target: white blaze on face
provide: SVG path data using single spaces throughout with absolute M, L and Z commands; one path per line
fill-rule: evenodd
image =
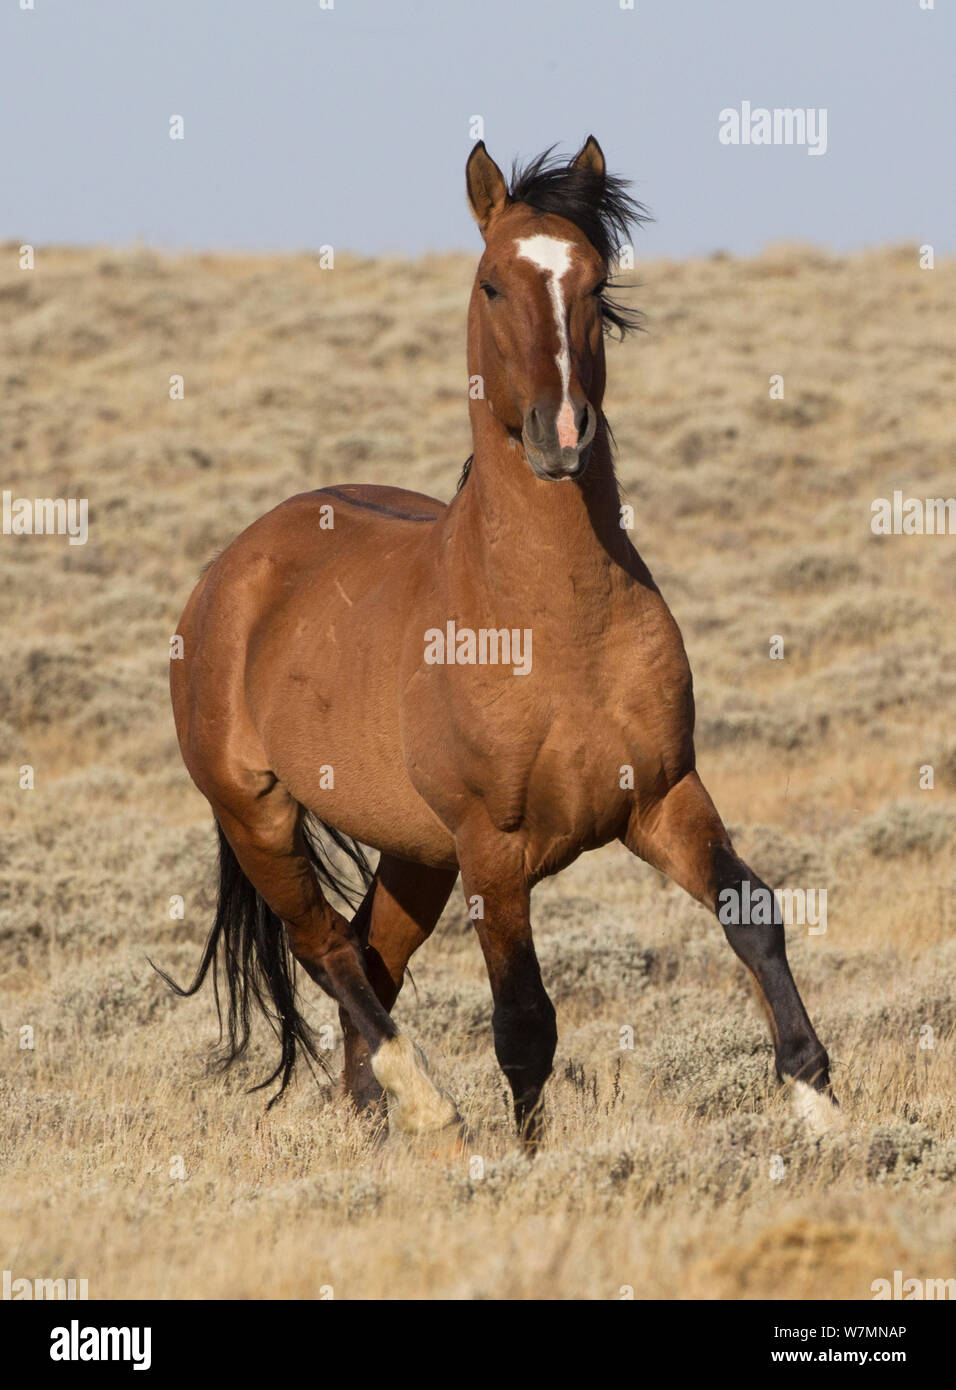
M 574 410 L 569 398 L 570 360 L 562 279 L 571 265 L 571 243 L 544 235 L 537 235 L 516 240 L 518 257 L 529 260 L 546 274 L 557 329 L 559 349 L 556 358 L 561 380 L 562 396 L 556 424 L 560 447 L 576 445 L 578 437 L 574 419 Z

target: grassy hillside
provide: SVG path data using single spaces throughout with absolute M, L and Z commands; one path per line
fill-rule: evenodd
M 0 536 L 3 636 L 0 695 L 0 1264 L 18 1276 L 81 1276 L 94 1297 L 316 1296 L 327 1285 L 340 1297 L 616 1298 L 629 1285 L 637 1297 L 868 1297 L 875 1278 L 956 1276 L 956 949 L 953 898 L 956 887 L 956 536 L 873 536 L 869 509 L 876 496 L 953 496 L 956 276 L 951 262 L 921 272 L 912 248 L 838 258 L 785 246 L 756 259 L 643 264 L 639 272 L 648 332 L 610 352 L 608 407 L 636 541 L 682 626 L 696 679 L 699 768 L 747 860 L 770 882 L 828 889 L 828 932 L 790 931 L 793 969 L 830 1058 L 848 1126 L 817 1140 L 803 1134 L 774 1088 L 766 1026 L 718 926 L 682 893 L 616 847 L 588 856 L 535 892 L 536 940 L 561 1030 L 546 1144 L 533 1164 L 518 1152 L 490 1036 L 490 998 L 482 960 L 457 893 L 397 1006 L 472 1128 L 467 1154 L 455 1160 L 371 1139 L 336 1094 L 341 1048 L 329 1054 L 331 1077 L 307 1074 L 271 1113 L 247 1090 L 274 1054 L 264 1026 L 244 1063 L 225 1079 L 205 1074 L 216 1027 L 212 997 L 175 1001 L 147 965 L 146 955 L 189 977 L 214 908 L 214 841 L 209 814 L 179 759 L 167 695 L 167 644 L 200 565 L 255 517 L 288 494 L 340 481 L 392 482 L 449 498 L 468 451 L 463 318 L 474 260 L 459 255 L 416 262 L 223 257 L 40 248 L 35 271 L 20 271 L 12 243 L 0 249 L 0 487 L 17 495 L 89 498 L 90 539 Z M 331 1002 L 305 986 L 314 1020 L 338 1025 Z M 770 375 L 784 375 L 784 400 L 770 399 Z M 785 659 L 768 658 L 773 635 L 785 638 Z M 184 377 L 185 399 L 169 399 L 172 375 Z M 168 915 L 174 894 L 186 900 L 183 921 Z M 19 788 L 24 764 L 35 768 L 35 789 Z M 919 789 L 923 765 L 934 767 L 934 789 Z

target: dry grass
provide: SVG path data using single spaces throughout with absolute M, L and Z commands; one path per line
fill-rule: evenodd
M 471 258 L 340 262 L 330 274 L 311 258 L 158 257 L 144 252 L 41 251 L 37 271 L 20 272 L 10 244 L 0 254 L 0 485 L 19 494 L 90 498 L 90 543 L 0 537 L 4 614 L 0 699 L 0 1166 L 0 1265 L 24 1276 L 85 1276 L 94 1297 L 314 1296 L 331 1285 L 336 1297 L 615 1298 L 626 1285 L 639 1297 L 867 1297 L 874 1278 L 956 1275 L 953 890 L 956 801 L 954 539 L 870 536 L 869 502 L 899 487 L 918 496 L 952 495 L 953 264 L 920 273 L 912 249 L 833 259 L 802 248 L 641 269 L 650 334 L 612 354 L 609 406 L 639 544 L 682 625 L 697 679 L 700 769 L 744 852 L 766 878 L 829 889 L 827 935 L 791 934 L 795 973 L 831 1056 L 849 1127 L 820 1140 L 804 1136 L 770 1083 L 771 1055 L 763 1023 L 717 926 L 681 894 L 616 848 L 587 857 L 535 894 L 537 938 L 561 1033 L 545 1149 L 533 1164 L 517 1153 L 490 1039 L 490 1002 L 479 951 L 456 902 L 418 959 L 398 1011 L 458 1098 L 472 1134 L 458 1161 L 372 1140 L 337 1097 L 333 1080 L 303 1076 L 285 1103 L 268 1114 L 244 1089 L 272 1057 L 267 1033 L 233 1076 L 205 1076 L 204 1051 L 215 1030 L 211 998 L 174 1002 L 145 963 L 147 953 L 188 976 L 212 914 L 213 842 L 207 810 L 179 763 L 166 692 L 167 642 L 199 565 L 244 525 L 287 494 L 343 479 L 399 483 L 448 497 L 469 447 L 464 399 L 463 322 Z M 185 375 L 186 400 L 168 400 L 170 374 Z M 36 790 L 18 790 L 17 768 L 35 766 Z M 768 660 L 769 637 L 786 636 L 786 660 Z M 769 376 L 785 375 L 785 401 L 768 399 Z M 918 789 L 922 763 L 935 765 L 935 790 Z M 316 1020 L 336 1021 L 328 1000 L 313 998 Z M 187 902 L 183 923 L 167 916 L 174 893 Z M 935 1049 L 919 1049 L 923 1025 L 934 1029 Z M 19 1048 L 22 1027 L 34 1028 L 34 1050 Z

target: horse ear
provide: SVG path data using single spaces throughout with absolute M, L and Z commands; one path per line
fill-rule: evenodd
M 604 156 L 599 144 L 593 135 L 589 135 L 583 147 L 571 162 L 572 167 L 581 169 L 603 179 L 606 173 L 606 166 Z
M 497 217 L 509 201 L 506 182 L 499 168 L 488 154 L 483 141 L 479 140 L 473 148 L 466 165 L 466 181 L 469 204 L 483 236 L 493 219 Z

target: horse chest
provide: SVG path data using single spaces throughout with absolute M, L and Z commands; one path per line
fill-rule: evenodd
M 519 728 L 488 727 L 472 747 L 477 755 L 463 771 L 470 785 L 470 794 L 482 800 L 490 821 L 498 830 L 525 836 L 532 859 L 548 860 L 562 845 L 582 847 L 603 843 L 619 834 L 634 784 L 634 753 L 627 735 L 613 720 L 596 720 L 586 711 L 569 707 L 553 713 L 549 719 L 530 720 Z
M 640 604 L 629 594 L 614 596 L 599 620 L 583 628 L 546 612 L 527 624 L 519 651 L 513 641 L 508 661 L 483 659 L 480 630 L 472 651 L 462 640 L 463 622 L 428 633 L 435 644 L 434 659 L 423 662 L 417 650 L 410 652 L 402 685 L 402 744 L 412 779 L 423 798 L 449 826 L 467 821 L 479 805 L 498 831 L 525 836 L 532 861 L 548 862 L 564 854 L 563 846 L 582 848 L 604 843 L 620 834 L 636 792 L 645 799 L 692 764 L 690 678 L 679 633 L 659 594 L 644 592 Z

